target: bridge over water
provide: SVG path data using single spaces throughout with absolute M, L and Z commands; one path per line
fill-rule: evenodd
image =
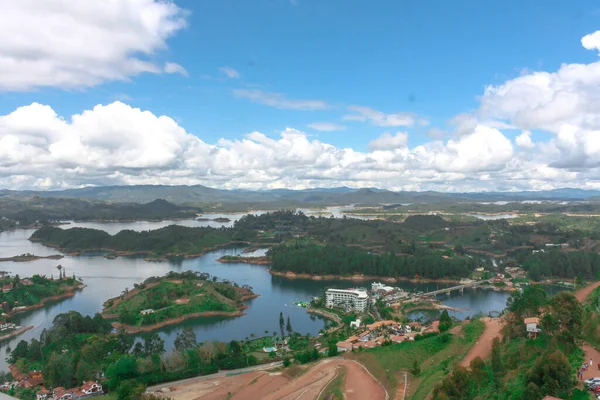
M 465 288 L 475 288 L 481 285 L 490 283 L 486 279 L 481 281 L 476 281 L 471 283 L 458 285 L 456 286 L 450 287 L 429 292 L 423 294 L 423 296 L 433 297 L 439 294 L 449 294 L 453 291 L 459 291 L 463 293 Z

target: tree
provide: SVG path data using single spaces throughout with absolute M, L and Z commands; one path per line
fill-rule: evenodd
M 94 375 L 95 371 L 92 365 L 84 360 L 81 360 L 77 366 L 76 373 L 77 380 L 78 382 L 82 382 L 94 379 Z
M 242 353 L 242 349 L 238 341 L 232 340 L 229 345 L 229 348 L 231 352 L 234 357 L 238 356 Z
M 470 363 L 471 376 L 474 381 L 479 385 L 485 380 L 487 374 L 485 362 L 479 357 L 475 357 Z
M 288 335 L 291 335 L 293 331 L 289 315 L 287 318 L 287 322 L 286 329 L 288 333 Z
M 499 380 L 502 376 L 504 372 L 502 362 L 500 351 L 501 351 L 500 346 L 500 342 L 498 338 L 494 338 L 492 343 L 491 360 L 491 368 L 494 375 L 495 380 Z
M 334 357 L 338 355 L 338 350 L 337 345 L 335 341 L 331 341 L 329 344 L 328 349 L 328 357 Z
M 413 361 L 413 364 L 410 371 L 413 376 L 418 376 L 421 372 L 420 366 L 416 358 Z
M 441 333 L 448 331 L 452 326 L 452 321 L 449 315 L 447 310 L 443 310 L 443 311 L 440 318 L 439 329 Z
M 283 360 L 283 365 L 284 367 L 288 367 L 291 363 L 289 358 L 287 357 L 286 356 Z
M 185 327 L 182 331 L 178 333 L 174 342 L 175 350 L 180 351 L 191 349 L 197 347 L 197 339 L 195 334 L 191 327 Z
M 106 376 L 108 380 L 108 384 L 110 388 L 115 389 L 119 386 L 122 381 L 136 378 L 139 373 L 138 369 L 137 360 L 135 357 L 128 355 L 124 355 L 115 362 L 108 367 L 106 371 Z
M 161 355 L 165 350 L 165 346 L 164 348 L 165 342 L 157 333 L 153 333 L 146 336 L 144 340 L 144 351 L 147 356 L 156 355 Z
M 279 322 L 279 323 L 281 335 L 283 338 L 285 335 L 284 328 L 285 322 L 282 311 L 281 313 L 280 311 Z
M 117 396 L 117 400 L 137 400 L 141 399 L 143 394 L 146 389 L 144 385 L 133 380 L 128 380 L 123 382 L 117 387 L 116 392 Z
M 452 374 L 448 375 L 434 390 L 433 397 L 436 400 L 447 399 L 467 400 L 472 398 L 472 393 L 471 378 L 469 372 L 463 367 L 457 366 Z
M 26 357 L 28 352 L 28 342 L 24 340 L 21 340 L 14 349 L 11 354 L 11 363 L 15 362 L 20 358 Z
M 576 340 L 581 337 L 582 327 L 583 311 L 581 305 L 572 293 L 563 291 L 554 296 L 550 302 L 551 315 L 554 322 L 552 329 L 555 336 L 563 344 L 565 351 L 574 345 Z
M 559 350 L 551 352 L 547 352 L 538 358 L 534 366 L 527 377 L 527 384 L 534 383 L 545 395 L 556 395 L 568 391 L 572 388 L 574 381 L 572 373 L 572 369 L 566 356 Z

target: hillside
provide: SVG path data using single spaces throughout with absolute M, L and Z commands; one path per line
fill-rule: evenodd
M 180 322 L 185 319 L 216 315 L 227 316 L 237 316 L 242 315 L 241 310 L 245 308 L 242 302 L 257 296 L 247 287 L 240 287 L 236 284 L 229 282 L 217 282 L 216 278 L 209 280 L 208 274 L 195 273 L 191 271 L 176 273 L 172 272 L 163 277 L 152 277 L 139 284 L 132 290 L 105 302 L 102 315 L 106 318 L 116 320 L 113 326 L 125 328 L 130 334 L 136 331 L 149 331 L 163 326 Z
M 261 191 L 217 189 L 199 185 L 189 186 L 134 185 L 126 186 L 89 187 L 85 188 L 53 191 L 22 191 L 0 190 L 0 198 L 27 199 L 36 197 L 49 198 L 76 198 L 101 201 L 146 203 L 160 198 L 173 203 L 182 204 L 237 203 L 249 209 L 265 203 L 272 203 L 271 209 L 279 208 L 287 204 L 291 206 L 308 205 L 365 204 L 370 205 L 390 203 L 439 203 L 456 202 L 544 200 L 582 200 L 600 197 L 600 191 L 567 188 L 545 191 L 511 192 L 447 193 L 428 191 L 424 192 L 406 191 L 395 192 L 381 189 L 371 188 L 352 189 L 344 187 L 340 188 L 295 190 L 280 189 Z
M 23 226 L 33 225 L 37 222 L 48 222 L 69 220 L 90 221 L 124 221 L 147 220 L 182 219 L 193 218 L 203 210 L 198 207 L 185 207 L 174 204 L 162 199 L 154 199 L 147 203 L 110 203 L 102 201 L 94 201 L 71 198 L 38 197 L 26 198 L 0 197 L 0 218 L 4 218 L 8 221 L 14 221 Z
M 249 232 L 247 237 L 243 237 L 232 230 L 226 230 L 207 227 L 187 227 L 176 225 L 171 225 L 157 230 L 137 232 L 130 230 L 123 230 L 115 235 L 111 235 L 102 230 L 83 228 L 64 229 L 48 226 L 40 228 L 31 236 L 30 240 L 36 242 L 68 252 L 75 252 L 97 250 L 103 250 L 115 252 L 136 253 L 143 253 L 153 256 L 180 255 L 199 255 L 210 249 L 228 244 L 233 241 L 247 239 L 255 235 Z

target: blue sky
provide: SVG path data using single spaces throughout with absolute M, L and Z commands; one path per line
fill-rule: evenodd
M 600 7 L 596 2 L 532 1 L 450 1 L 378 1 L 298 0 L 208 1 L 176 0 L 178 26 L 166 35 L 160 28 L 143 32 L 150 37 L 161 36 L 159 43 L 146 44 L 153 39 L 140 38 L 152 51 L 140 52 L 124 45 L 122 52 L 157 66 L 172 61 L 183 68 L 181 73 L 126 71 L 111 71 L 109 77 L 77 76 L 81 83 L 55 82 L 35 68 L 18 88 L 8 82 L 0 94 L 0 115 L 8 115 L 18 108 L 36 102 L 48 106 L 68 121 L 71 116 L 118 100 L 131 107 L 171 117 L 181 128 L 210 145 L 239 140 L 254 130 L 276 140 L 287 126 L 302 132 L 309 139 L 365 153 L 374 149 L 368 145 L 382 134 L 406 133 L 408 149 L 440 140 L 444 146 L 457 138 L 457 125 L 449 122 L 464 114 L 501 131 L 514 148 L 516 137 L 526 132 L 533 141 L 551 142 L 559 131 L 544 124 L 515 124 L 514 114 L 481 115 L 481 97 L 489 84 L 501 87 L 516 78 L 541 71 L 556 72 L 564 64 L 590 65 L 598 61 L 598 52 L 582 47 L 581 39 L 599 28 Z M 69 74 L 71 65 L 94 69 L 88 58 L 77 60 L 74 54 L 64 62 L 60 49 L 46 56 L 57 65 L 53 75 Z M 352 108 L 356 106 L 413 119 L 413 124 L 379 122 Z M 112 40 L 116 53 L 127 32 L 121 34 L 100 33 L 89 41 L 90 54 Z M 24 27 L 35 21 L 26 5 L 11 10 Z M 122 0 L 153 11 L 154 0 Z M 58 183 L 54 177 L 50 187 L 97 183 L 69 180 Z M 340 130 L 314 130 L 315 123 L 326 123 Z M 121 60 L 97 61 L 118 70 Z M 465 172 L 454 169 L 433 168 L 438 172 Z M 85 26 L 104 23 L 92 20 L 80 22 Z M 35 185 L 35 180 L 23 178 L 24 185 Z M 121 9 L 115 23 L 126 20 Z M 21 54 L 7 45 L 17 61 Z M 439 174 L 432 184 L 436 185 L 445 179 Z M 541 164 L 552 168 L 552 159 Z M 46 53 L 32 45 L 32 52 Z M 356 178 L 357 185 L 368 182 Z M 402 188 L 401 180 L 392 188 Z M 593 187 L 596 178 L 588 178 Z M 567 181 L 573 177 L 568 169 Z

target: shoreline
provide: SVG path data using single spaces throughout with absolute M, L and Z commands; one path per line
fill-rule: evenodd
M 10 316 L 20 313 L 32 310 L 41 308 L 45 306 L 47 302 L 56 301 L 75 296 L 76 291 L 84 289 L 86 285 L 82 283 L 81 285 L 74 287 L 68 287 L 64 293 L 63 293 L 45 298 L 39 303 L 21 308 L 17 310 L 13 309 L 7 314 Z
M 250 242 L 238 241 L 232 241 L 224 244 L 212 246 L 204 249 L 201 253 L 187 254 L 173 253 L 169 253 L 159 256 L 148 256 L 151 252 L 147 251 L 128 251 L 105 248 L 95 248 L 69 252 L 66 249 L 54 244 L 45 243 L 41 240 L 29 238 L 30 242 L 39 243 L 47 247 L 53 248 L 64 253 L 68 256 L 77 256 L 92 252 L 106 252 L 111 253 L 104 255 L 104 258 L 111 259 L 122 257 L 147 256 L 143 259 L 146 261 L 167 261 L 173 258 L 181 258 L 186 259 L 197 258 L 205 255 L 210 252 L 216 251 L 224 248 L 236 246 L 245 246 L 250 244 Z
M 4 335 L 0 336 L 0 342 L 17 336 L 20 335 L 25 332 L 34 328 L 34 325 L 30 325 L 28 326 L 19 328 L 12 332 Z
M 427 279 L 423 278 L 418 279 L 403 277 L 397 277 L 399 278 L 377 276 L 363 275 L 357 275 L 345 276 L 332 274 L 322 275 L 318 275 L 299 273 L 295 273 L 288 271 L 275 271 L 269 268 L 269 273 L 276 276 L 279 276 L 291 279 L 329 280 L 342 280 L 359 281 L 378 280 L 390 283 L 398 282 L 425 283 L 431 282 L 434 283 L 460 283 L 460 280 L 456 279 Z
M 267 257 L 250 257 L 228 256 L 223 256 L 215 260 L 218 262 L 223 263 L 242 263 L 260 265 L 269 265 L 271 260 Z
M 238 311 L 233 312 L 215 311 L 207 311 L 203 312 L 186 314 L 177 318 L 166 320 L 155 324 L 144 326 L 136 326 L 128 325 L 118 322 L 112 322 L 111 325 L 118 330 L 123 328 L 127 334 L 135 334 L 149 332 L 171 325 L 176 325 L 186 320 L 214 316 L 237 317 L 245 315 L 243 311 Z
M 60 254 L 54 254 L 56 255 L 44 256 L 38 256 L 34 255 L 28 256 L 20 256 L 4 257 L 0 258 L 0 262 L 26 262 L 33 261 L 41 259 L 49 259 L 56 260 L 64 258 L 64 255 Z

